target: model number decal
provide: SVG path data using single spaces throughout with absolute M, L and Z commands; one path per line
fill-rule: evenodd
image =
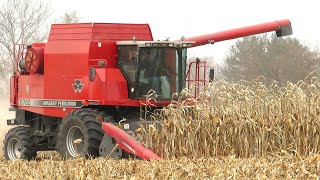
M 19 105 L 22 106 L 30 106 L 31 104 L 31 100 L 29 99 L 20 99 L 19 101 Z
M 19 99 L 19 105 L 22 106 L 26 106 L 43 107 L 63 107 L 78 108 L 82 107 L 82 101 L 68 100 L 56 100 L 32 99 Z

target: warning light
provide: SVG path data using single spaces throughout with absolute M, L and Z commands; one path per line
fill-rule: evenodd
M 83 106 L 88 106 L 89 104 L 90 103 L 86 100 L 83 100 L 82 103 Z
M 102 123 L 103 121 L 103 116 L 97 116 L 96 119 L 98 122 Z

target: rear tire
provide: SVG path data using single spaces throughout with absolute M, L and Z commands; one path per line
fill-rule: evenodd
M 75 110 L 71 112 L 63 119 L 61 124 L 59 128 L 58 136 L 57 151 L 61 154 L 64 159 L 73 159 L 77 157 L 95 157 L 99 156 L 99 147 L 104 134 L 101 128 L 101 124 L 96 119 L 100 112 L 90 109 L 78 109 L 80 110 Z
M 17 127 L 10 129 L 6 135 L 5 134 L 5 138 L 3 142 L 4 146 L 3 150 L 5 159 L 8 160 L 16 160 L 20 159 L 29 160 L 35 159 L 36 155 L 37 157 L 37 152 L 33 142 L 31 133 L 29 131 L 29 127 L 24 127 L 20 126 L 22 127 Z

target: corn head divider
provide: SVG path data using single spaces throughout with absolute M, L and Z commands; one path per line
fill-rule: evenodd
M 102 123 L 102 129 L 110 136 L 115 139 L 120 148 L 128 152 L 141 158 L 145 160 L 150 160 L 152 159 L 157 160 L 161 160 L 161 158 L 149 149 L 145 147 L 136 140 L 131 136 L 127 134 L 127 133 L 116 126 L 110 123 Z

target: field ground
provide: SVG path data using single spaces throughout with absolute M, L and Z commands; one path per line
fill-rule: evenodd
M 0 179 L 320 179 L 320 155 L 305 157 L 295 157 L 284 153 L 257 158 L 236 158 L 232 156 L 217 158 L 201 158 L 195 159 L 183 157 L 176 159 L 156 161 L 128 160 L 116 160 L 104 158 L 99 158 L 92 160 L 86 160 L 81 158 L 76 160 L 63 161 L 58 157 L 52 154 L 42 153 L 37 161 L 18 161 L 14 162 L 10 161 L 0 160 Z

